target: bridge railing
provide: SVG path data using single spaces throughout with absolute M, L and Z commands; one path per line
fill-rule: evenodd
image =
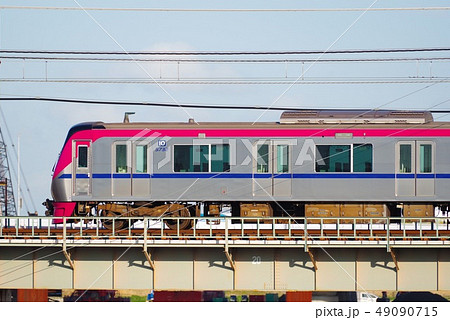
M 365 240 L 386 242 L 419 240 L 450 241 L 450 221 L 448 217 L 405 218 L 395 217 L 374 218 L 358 217 L 321 218 L 259 217 L 163 217 L 158 219 L 150 217 L 143 218 L 133 217 L 90 217 L 86 218 L 76 217 L 61 217 L 62 223 L 55 224 L 53 217 L 8 217 L 0 216 L 0 240 L 21 239 L 105 240 L 116 239 L 153 241 L 168 240 L 177 240 L 181 241 L 196 240 L 205 243 L 217 241 L 304 241 L 305 243 L 313 241 L 361 241 Z M 183 229 L 186 224 L 193 227 L 187 230 Z

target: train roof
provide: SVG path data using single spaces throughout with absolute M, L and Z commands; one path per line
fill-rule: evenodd
M 160 128 L 181 129 L 197 129 L 201 128 L 210 129 L 216 128 L 225 129 L 238 129 L 261 128 L 265 129 L 276 128 L 316 128 L 320 129 L 333 128 L 347 129 L 382 128 L 450 128 L 450 122 L 435 122 L 430 111 L 412 111 L 378 110 L 359 109 L 357 110 L 310 110 L 288 111 L 283 112 L 279 122 L 197 122 L 190 118 L 188 122 L 131 122 L 111 123 L 95 122 L 83 123 L 73 126 L 69 132 L 69 137 L 78 131 L 93 129 L 121 129 L 123 130 Z
M 279 122 L 258 122 L 254 123 L 248 122 L 197 122 L 190 118 L 188 122 L 135 122 L 113 123 L 101 123 L 105 128 L 118 129 L 131 129 L 155 127 L 164 128 L 187 128 L 191 126 L 195 128 L 250 128 L 273 128 L 288 127 L 297 128 L 301 127 L 310 128 L 324 128 L 333 125 L 338 125 L 342 128 L 391 128 L 395 125 L 397 127 L 410 127 L 413 125 L 419 125 L 432 128 L 439 127 L 450 127 L 450 122 L 435 122 L 431 112 L 427 111 L 376 110 L 370 109 L 342 109 L 338 110 L 322 109 L 312 109 L 310 110 L 286 111 L 282 113 Z

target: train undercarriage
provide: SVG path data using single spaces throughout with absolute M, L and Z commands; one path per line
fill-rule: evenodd
M 110 229 L 123 229 L 129 226 L 129 219 L 120 219 L 120 217 L 153 217 L 157 219 L 171 217 L 178 219 L 164 219 L 167 226 L 172 229 L 190 229 L 193 225 L 193 219 L 179 219 L 183 217 L 196 217 L 217 218 L 228 211 L 228 216 L 245 218 L 244 222 L 255 223 L 257 219 L 262 223 L 272 223 L 274 217 L 277 223 L 287 223 L 286 218 L 308 218 L 308 223 L 336 223 L 339 217 L 339 223 L 385 223 L 387 217 L 400 217 L 414 219 L 421 219 L 434 217 L 436 208 L 443 212 L 449 212 L 449 204 L 417 203 L 341 203 L 331 202 L 313 203 L 291 202 L 174 202 L 120 202 L 77 202 L 72 217 L 87 217 L 94 216 L 115 218 L 110 220 L 102 219 L 103 227 Z M 47 215 L 53 215 L 51 200 L 43 203 L 47 208 Z

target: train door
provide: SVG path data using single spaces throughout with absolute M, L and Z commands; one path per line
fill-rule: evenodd
M 435 159 L 435 146 L 434 142 L 430 141 L 416 141 L 416 177 L 417 175 L 416 184 L 416 196 L 435 196 Z
M 92 176 L 91 171 L 92 164 L 91 157 L 91 140 L 85 140 L 81 141 L 77 140 L 73 142 L 72 157 L 73 155 L 73 174 L 72 178 L 73 184 L 73 191 L 74 195 L 91 195 L 91 180 Z
M 277 196 L 291 196 L 292 176 L 290 161 L 291 147 L 289 143 L 280 141 L 268 140 L 257 142 L 254 146 L 253 187 L 253 195 L 258 197 Z
M 253 170 L 252 181 L 253 179 L 253 195 L 257 197 L 263 197 L 272 196 L 272 171 L 273 163 L 272 158 L 273 158 L 271 145 L 270 141 L 259 141 L 254 145 Z
M 133 165 L 132 170 L 132 180 L 131 184 L 133 197 L 148 197 L 150 194 L 150 188 L 151 188 L 149 159 L 150 152 L 149 154 L 150 149 L 148 143 L 141 143 L 137 142 L 133 144 L 133 157 L 132 161 Z
M 292 182 L 292 176 L 290 156 L 291 154 L 291 146 L 289 143 L 281 141 L 273 141 L 273 154 L 274 156 L 272 177 L 273 195 L 276 196 L 291 196 Z
M 402 141 L 397 143 L 396 148 L 396 172 L 395 176 L 396 184 L 396 196 L 433 196 L 435 193 L 435 171 L 434 167 L 435 149 L 435 144 L 430 141 Z
M 132 187 L 131 180 L 131 141 L 122 141 L 113 143 L 112 156 L 112 177 L 111 181 L 112 185 L 112 196 L 119 198 L 127 198 L 131 197 Z

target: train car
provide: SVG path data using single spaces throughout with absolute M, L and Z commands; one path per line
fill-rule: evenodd
M 230 206 L 232 216 L 241 217 L 384 217 L 388 216 L 423 217 L 433 216 L 436 207 L 446 211 L 450 197 L 450 122 L 434 122 L 431 112 L 422 111 L 358 110 L 307 110 L 283 112 L 279 122 L 269 123 L 212 122 L 198 123 L 190 119 L 188 123 L 107 123 L 97 122 L 77 124 L 70 129 L 54 169 L 52 181 L 52 200 L 46 200 L 47 214 L 58 217 L 99 215 L 104 216 L 198 216 L 201 210 L 206 216 L 218 215 L 224 206 Z M 190 222 L 185 220 L 181 228 L 190 228 Z

